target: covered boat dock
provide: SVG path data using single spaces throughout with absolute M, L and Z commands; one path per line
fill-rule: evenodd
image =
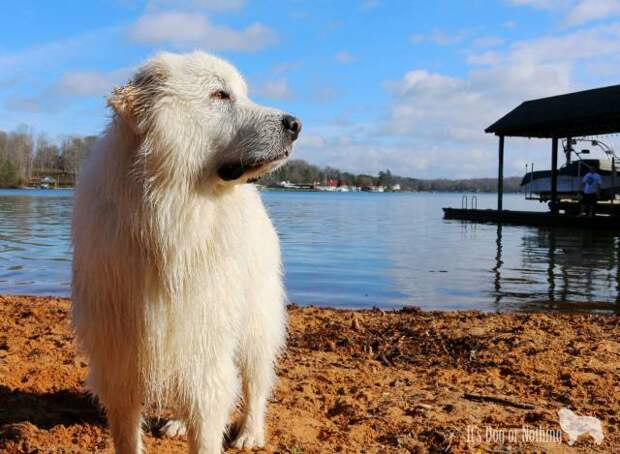
M 497 210 L 485 210 L 461 208 L 444 208 L 444 218 L 449 219 L 458 219 L 471 221 L 548 226 L 566 226 L 584 228 L 615 229 L 620 228 L 620 216 L 610 215 L 600 215 L 590 218 L 561 213 L 557 190 L 558 164 L 558 151 L 560 140 L 567 139 L 569 143 L 572 138 L 620 133 L 620 85 L 606 87 L 528 101 L 523 103 L 490 126 L 484 132 L 497 135 L 499 141 L 498 160 Z M 507 137 L 517 137 L 551 139 L 551 181 L 550 212 L 511 211 L 503 208 L 504 152 Z

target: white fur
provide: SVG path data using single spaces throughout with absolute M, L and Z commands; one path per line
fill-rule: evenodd
M 142 452 L 141 415 L 144 405 L 171 405 L 186 425 L 191 453 L 220 453 L 227 421 L 239 391 L 238 371 L 241 376 L 244 412 L 235 446 L 246 447 L 263 445 L 266 407 L 274 380 L 274 362 L 285 338 L 285 312 L 278 238 L 254 185 L 243 183 L 276 167 L 285 160 L 294 140 L 282 130 L 282 112 L 253 104 L 247 97 L 246 83 L 231 65 L 215 57 L 197 52 L 185 55 L 162 54 L 149 61 L 126 86 L 116 90 L 109 101 L 116 112 L 110 125 L 96 144 L 82 172 L 76 189 L 73 224 L 73 318 L 79 345 L 91 362 L 88 383 L 106 410 L 117 453 L 132 454 Z M 224 181 L 216 174 L 220 165 L 228 161 L 258 163 L 236 181 Z M 175 435 L 183 432 L 178 424 L 173 427 Z M 222 100 L 221 90 L 231 96 Z

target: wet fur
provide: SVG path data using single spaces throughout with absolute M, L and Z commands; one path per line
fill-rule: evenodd
M 105 408 L 117 453 L 132 454 L 142 452 L 141 417 L 144 405 L 171 405 L 187 426 L 190 453 L 220 453 L 225 427 L 238 395 L 243 396 L 244 409 L 236 447 L 263 445 L 266 404 L 274 381 L 274 362 L 285 338 L 285 312 L 278 238 L 254 185 L 243 183 L 280 165 L 292 144 L 279 130 L 282 112 L 253 104 L 247 97 L 245 82 L 230 64 L 199 52 L 186 55 L 161 54 L 147 63 L 127 85 L 116 90 L 109 99 L 115 116 L 89 156 L 76 190 L 73 224 L 73 320 L 80 348 L 90 360 L 89 385 Z M 219 167 L 233 161 L 268 163 L 232 182 L 221 181 L 216 174 Z M 223 87 L 235 97 L 230 104 L 212 97 L 213 91 Z

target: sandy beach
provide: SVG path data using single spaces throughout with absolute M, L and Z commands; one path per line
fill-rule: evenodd
M 269 409 L 268 452 L 302 453 L 335 452 L 485 452 L 492 450 L 552 452 L 617 452 L 620 448 L 620 316 L 577 314 L 502 314 L 470 312 L 424 312 L 413 309 L 397 311 L 352 311 L 290 306 L 290 339 L 278 367 L 279 381 Z M 0 451 L 9 453 L 112 452 L 112 443 L 104 418 L 95 401 L 83 392 L 88 363 L 75 352 L 69 321 L 70 300 L 38 297 L 0 297 Z M 559 426 L 557 411 L 565 407 L 601 420 L 605 439 L 600 446 L 585 434 L 570 448 Z M 185 453 L 186 441 L 161 439 L 157 431 L 167 416 L 147 412 L 145 435 L 148 452 Z

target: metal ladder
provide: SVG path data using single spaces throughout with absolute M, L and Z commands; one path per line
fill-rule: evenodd
M 461 204 L 461 208 L 464 209 L 468 209 L 469 207 L 467 194 L 466 194 L 462 196 Z M 477 209 L 477 196 L 475 195 L 471 195 L 471 209 Z

